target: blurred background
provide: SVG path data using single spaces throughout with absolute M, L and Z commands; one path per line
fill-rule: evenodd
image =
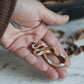
M 70 20 L 76 19 L 84 17 L 84 0 L 41 0 L 42 3 L 49 9 L 59 14 L 64 15 L 69 15 L 70 16 Z

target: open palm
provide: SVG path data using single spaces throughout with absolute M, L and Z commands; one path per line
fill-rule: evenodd
M 9 23 L 8 27 L 5 32 L 1 40 L 1 45 L 2 43 L 3 47 L 7 49 L 16 55 L 23 59 L 34 67 L 39 69 L 46 73 L 51 79 L 57 79 L 58 77 L 63 78 L 65 78 L 67 76 L 67 72 L 65 68 L 64 67 L 60 68 L 54 68 L 47 64 L 43 58 L 41 57 L 37 57 L 32 54 L 32 50 L 31 45 L 33 41 L 37 41 L 38 42 L 43 43 L 48 46 L 53 47 L 55 47 L 59 52 L 64 54 L 65 55 L 67 59 L 67 63 L 66 67 L 69 67 L 70 65 L 70 61 L 67 55 L 59 42 L 52 32 L 50 31 L 49 30 L 45 24 L 43 23 L 46 23 L 50 25 L 61 25 L 67 22 L 69 18 L 66 16 L 61 16 L 54 13 L 50 11 L 41 5 L 39 5 L 36 1 L 36 5 L 39 6 L 39 10 L 41 7 L 41 11 L 37 11 L 37 9 L 33 11 L 31 16 L 29 12 L 28 9 L 26 13 L 26 11 L 27 7 L 25 10 L 24 13 L 20 11 L 18 13 L 14 13 L 14 15 L 12 19 L 17 23 L 22 26 L 25 26 L 21 28 L 23 29 L 17 29 L 16 27 L 16 29 L 10 24 Z M 49 58 L 50 59 L 56 63 L 59 63 L 60 62 L 58 58 L 55 57 L 57 56 L 51 55 L 53 56 L 48 56 Z M 28 19 L 27 17 L 30 15 L 30 16 Z M 28 1 L 32 1 L 30 0 L 25 0 Z M 24 6 L 28 7 L 26 5 Z M 30 8 L 32 8 L 31 5 Z M 41 12 L 39 13 L 36 12 Z

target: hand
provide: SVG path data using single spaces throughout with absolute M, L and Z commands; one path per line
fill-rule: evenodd
M 61 25 L 67 22 L 69 18 L 68 16 L 61 16 L 54 13 L 45 8 L 43 5 L 36 1 L 30 0 L 21 0 L 23 1 L 22 4 L 23 4 L 22 6 L 22 10 L 20 10 L 17 8 L 21 6 L 18 5 L 21 5 L 20 2 L 17 2 L 17 5 L 15 11 L 13 15 L 12 20 L 19 24 L 19 25 L 24 26 L 22 29 L 15 29 L 10 23 L 8 26 L 2 38 L 1 39 L 1 43 L 3 46 L 3 47 L 7 49 L 11 52 L 23 59 L 34 67 L 39 69 L 40 70 L 41 70 L 46 74 L 52 79 L 54 80 L 58 78 L 58 77 L 63 78 L 65 78 L 67 76 L 67 72 L 65 68 L 65 67 L 61 68 L 54 68 L 47 64 L 42 57 L 38 57 L 38 58 L 31 53 L 32 51 L 31 47 L 31 43 L 34 41 L 37 41 L 41 43 L 45 43 L 47 46 L 51 46 L 52 48 L 52 46 L 56 47 L 56 48 L 59 52 L 64 54 L 65 55 L 67 59 L 67 63 L 66 68 L 67 67 L 71 66 L 69 65 L 71 64 L 69 59 L 67 55 L 59 42 L 52 32 L 50 31 L 49 30 L 44 23 L 44 22 L 50 25 Z M 56 63 L 59 63 L 60 61 L 53 55 L 54 56 L 50 56 L 48 57 Z M 28 28 L 23 28 L 26 27 Z
M 46 8 L 39 2 L 35 0 L 17 0 L 17 2 L 15 10 L 12 17 L 12 20 L 18 24 L 22 26 L 30 28 L 34 28 L 38 26 L 42 23 L 43 23 L 43 22 L 48 24 L 51 25 L 58 26 L 56 25 L 61 25 L 65 23 L 69 20 L 69 16 L 66 15 L 62 16 L 55 13 L 51 11 Z

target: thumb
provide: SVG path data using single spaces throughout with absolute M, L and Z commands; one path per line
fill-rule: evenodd
M 46 8 L 45 7 L 43 11 L 41 11 L 41 19 L 46 23 L 50 25 L 57 26 L 58 25 L 62 25 L 66 23 L 69 19 L 69 16 L 67 15 L 59 15 L 51 11 Z

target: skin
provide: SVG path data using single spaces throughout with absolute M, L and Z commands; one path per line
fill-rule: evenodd
M 59 78 L 59 77 L 63 79 L 67 77 L 67 72 L 65 68 L 65 67 L 59 68 L 54 68 L 47 64 L 43 58 L 41 57 L 37 57 L 32 54 L 32 50 L 31 45 L 33 41 L 36 41 L 40 43 L 43 43 L 47 46 L 53 47 L 54 46 L 59 52 L 64 54 L 65 55 L 67 59 L 67 63 L 66 67 L 68 67 L 70 67 L 71 63 L 69 58 L 68 57 L 66 53 L 62 47 L 60 43 L 54 35 L 47 27 L 44 23 L 48 23 L 46 24 L 57 26 L 65 24 L 69 19 L 69 16 L 65 15 L 63 16 L 56 14 L 51 11 L 47 9 L 39 2 L 35 0 L 18 0 L 12 17 L 11 20 L 15 22 L 20 25 L 21 25 L 21 29 L 15 28 L 9 23 L 9 24 L 6 30 L 1 39 L 1 45 L 6 49 L 18 56 L 30 64 L 34 67 L 44 72 L 50 79 L 55 80 Z M 58 63 L 60 62 L 58 58 L 55 58 L 57 57 L 53 55 L 51 56 L 49 55 L 50 60 L 51 60 L 56 63 Z

